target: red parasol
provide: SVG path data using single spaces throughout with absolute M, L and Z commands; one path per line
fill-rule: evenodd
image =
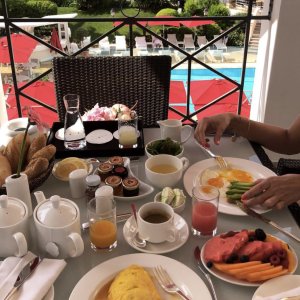
M 10 86 L 10 84 L 3 84 L 3 89 L 5 95 L 7 91 Z
M 184 83 L 181 81 L 171 81 L 170 86 L 170 93 L 169 102 L 170 104 L 179 103 L 186 104 L 187 96 L 186 97 L 186 92 L 184 87 Z
M 148 22 L 149 27 L 150 26 L 155 25 L 168 25 L 173 26 L 180 27 L 180 22 L 178 21 L 166 20 L 168 21 L 152 21 Z M 175 18 L 177 17 L 169 16 L 157 16 L 156 18 Z
M 188 21 L 180 21 L 181 24 L 185 26 L 190 28 L 193 27 L 205 25 L 211 24 L 215 24 L 216 22 L 209 20 L 190 20 Z M 192 16 L 195 17 L 199 17 L 197 16 Z
M 145 27 L 147 23 L 147 21 L 143 21 L 145 22 L 142 21 L 137 23 L 139 23 L 139 24 Z M 117 26 L 123 23 L 122 21 L 117 21 L 119 22 L 114 22 L 114 24 L 112 25 Z M 125 24 L 125 26 L 129 26 L 129 24 Z M 136 26 L 134 23 L 133 26 Z
M 63 50 L 60 42 L 59 39 L 57 32 L 53 26 L 53 28 L 51 38 L 50 44 L 58 49 L 62 51 Z M 55 50 L 50 49 L 50 53 Z
M 26 63 L 36 46 L 38 42 L 35 40 L 31 38 L 26 35 L 16 34 L 11 34 L 11 38 L 14 57 L 15 63 Z M 0 63 L 10 63 L 10 60 L 8 48 L 7 37 L 5 37 L 0 39 Z
M 174 112 L 169 109 L 168 114 L 168 119 L 170 119 L 181 120 L 183 117 Z M 176 105 L 172 106 L 171 104 L 171 107 L 180 112 L 184 114 L 185 116 L 186 114 L 186 105 L 184 106 L 174 106 Z M 185 124 L 191 124 L 194 123 L 188 120 L 183 122 Z

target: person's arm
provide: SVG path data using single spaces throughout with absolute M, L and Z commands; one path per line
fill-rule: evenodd
M 214 139 L 215 143 L 217 146 L 225 129 L 228 129 L 239 135 L 247 138 L 248 140 L 256 142 L 268 149 L 278 153 L 291 155 L 292 154 L 300 153 L 300 116 L 296 119 L 289 129 L 285 129 L 267 124 L 256 122 L 232 113 L 226 113 L 208 117 L 206 117 L 200 120 L 195 131 L 195 139 L 201 143 L 205 143 L 205 134 L 216 132 Z

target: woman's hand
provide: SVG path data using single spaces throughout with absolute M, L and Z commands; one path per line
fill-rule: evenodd
M 225 129 L 229 128 L 230 130 L 232 120 L 238 116 L 232 113 L 223 113 L 225 114 L 220 114 L 209 117 L 205 117 L 201 119 L 198 123 L 197 128 L 196 127 L 194 138 L 203 146 L 205 146 L 205 135 L 211 133 L 215 132 L 214 141 L 216 145 L 219 145 L 219 142 L 222 135 L 225 130 Z
M 290 174 L 287 175 L 270 177 L 266 179 L 261 179 L 255 182 L 258 183 L 243 195 L 242 198 L 243 203 L 248 206 L 259 205 L 264 208 L 281 209 L 286 206 L 300 200 L 300 175 Z

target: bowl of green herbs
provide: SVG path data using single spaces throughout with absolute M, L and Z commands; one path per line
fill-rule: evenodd
M 162 139 L 156 140 L 149 142 L 146 146 L 146 153 L 148 158 L 149 158 L 156 155 L 165 154 L 171 155 L 180 158 L 182 157 L 184 150 L 184 149 L 183 145 L 176 141 L 169 138 L 165 138 L 167 139 Z

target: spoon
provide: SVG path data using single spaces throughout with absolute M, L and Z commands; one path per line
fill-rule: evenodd
M 133 242 L 136 247 L 143 248 L 146 246 L 146 241 L 139 236 L 138 229 L 138 225 L 136 213 L 136 206 L 135 204 L 131 204 L 131 206 L 136 223 L 136 225 L 137 229 L 135 234 L 133 238 Z

